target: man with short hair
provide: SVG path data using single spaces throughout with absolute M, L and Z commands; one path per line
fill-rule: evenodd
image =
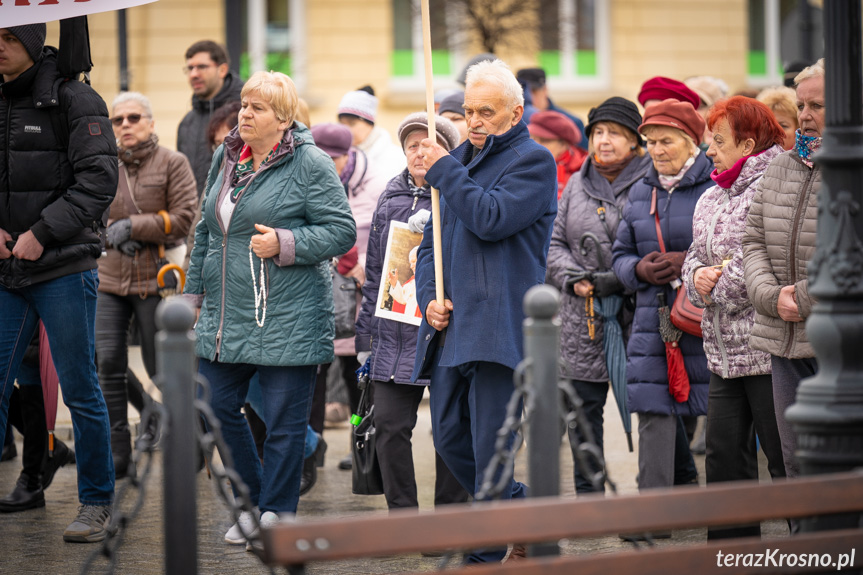
M 541 68 L 525 68 L 518 71 L 516 77 L 524 89 L 525 103 L 524 122 L 529 123 L 533 114 L 542 111 L 552 111 L 560 113 L 569 118 L 576 126 L 580 134 L 577 146 L 583 149 L 587 149 L 587 138 L 584 132 L 584 124 L 581 119 L 554 104 L 549 95 L 545 70 Z
M 71 412 L 77 454 L 79 514 L 64 532 L 64 541 L 93 542 L 104 540 L 114 494 L 114 474 L 107 409 L 98 382 L 94 360 L 95 320 L 98 276 L 96 260 L 103 250 L 98 227 L 117 190 L 118 175 L 117 150 L 105 102 L 88 86 L 75 80 L 63 80 L 57 69 L 57 49 L 45 46 L 46 24 L 35 24 L 0 29 L 0 201 L 4 207 L 0 212 L 0 435 L 5 434 L 10 394 L 25 352 L 41 318 L 45 328 L 66 404 Z M 39 479 L 22 474 L 19 480 L 31 492 L 39 488 Z
M 450 153 L 431 139 L 423 139 L 420 150 L 428 182 L 440 191 L 444 303 L 437 303 L 431 223 L 427 223 L 419 251 L 416 272 L 417 299 L 426 320 L 421 324 L 413 379 L 430 376 L 430 405 L 435 448 L 466 491 L 476 497 L 485 470 L 494 453 L 497 433 L 504 421 L 508 402 L 514 390 L 513 372 L 523 357 L 522 332 L 523 298 L 530 287 L 544 283 L 548 248 L 557 207 L 557 188 L 555 160 L 547 150 L 531 139 L 522 118 L 524 101 L 521 87 L 505 62 L 498 60 L 479 62 L 467 71 L 464 107 L 469 139 Z M 505 549 L 485 549 L 468 554 L 467 562 L 495 562 L 504 557 Z M 511 479 L 499 498 L 525 497 L 525 485 Z
M 192 110 L 188 112 L 179 125 L 177 139 L 177 149 L 189 158 L 196 180 L 199 198 L 203 192 L 212 158 L 212 151 L 207 141 L 207 131 L 211 116 L 215 110 L 232 101 L 239 101 L 243 83 L 230 71 L 228 55 L 222 46 L 210 40 L 203 40 L 195 43 L 187 49 L 185 56 L 186 63 L 184 69 L 193 92 L 192 103 Z

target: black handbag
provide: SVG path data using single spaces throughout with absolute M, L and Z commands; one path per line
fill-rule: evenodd
M 333 296 L 335 319 L 335 339 L 341 339 L 355 336 L 355 326 L 357 314 L 357 294 L 358 286 L 355 279 L 341 275 L 338 271 L 335 262 L 330 262 L 330 268 L 333 284 Z
M 358 386 L 362 391 L 357 411 L 350 420 L 353 426 L 352 437 L 352 493 L 359 495 L 378 495 L 383 494 L 383 486 L 381 470 L 376 455 L 376 432 L 374 422 L 374 407 L 370 395 L 371 390 L 368 374 L 368 364 L 358 371 Z

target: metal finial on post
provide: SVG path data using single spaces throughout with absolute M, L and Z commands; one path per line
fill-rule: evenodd
M 816 252 L 809 266 L 809 292 L 818 300 L 806 324 L 807 336 L 817 354 L 819 367 L 816 375 L 801 382 L 797 394 L 797 401 L 785 414 L 798 433 L 797 454 L 802 475 L 812 475 L 852 469 L 863 465 L 863 356 L 859 353 L 863 338 L 863 234 L 863 92 L 863 58 L 861 54 L 861 5 L 859 1 L 826 0 L 824 4 L 825 76 L 825 123 L 821 151 L 812 158 L 823 168 L 819 204 Z M 859 513 L 809 519 L 801 522 L 802 531 L 811 531 L 859 526 Z
M 528 362 L 526 372 L 526 384 L 533 390 L 529 395 L 532 404 L 525 407 L 529 420 L 529 428 L 527 437 L 530 497 L 558 496 L 560 491 L 559 454 L 561 441 L 558 376 L 560 320 L 556 317 L 559 307 L 560 295 L 556 289 L 548 285 L 538 285 L 529 289 L 523 300 L 526 317 L 523 323 L 525 357 Z M 528 551 L 530 556 L 560 555 L 558 544 L 532 544 Z
M 157 369 L 167 416 L 163 441 L 164 526 L 165 540 L 165 574 L 170 575 L 195 575 L 197 571 L 197 530 L 195 465 L 196 453 L 196 429 L 193 403 L 195 392 L 195 339 L 192 330 L 195 320 L 195 310 L 182 298 L 176 297 L 164 300 L 157 308 L 156 321 L 159 331 L 156 337 Z

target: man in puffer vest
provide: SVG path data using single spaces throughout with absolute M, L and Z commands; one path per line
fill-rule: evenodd
M 96 259 L 101 255 L 100 220 L 115 195 L 118 179 L 117 150 L 105 103 L 88 85 L 59 76 L 56 48 L 45 46 L 46 24 L 0 28 L 0 192 L 0 398 L 0 436 L 5 434 L 10 394 L 24 354 L 40 319 L 45 326 L 65 401 L 71 412 L 77 453 L 79 514 L 64 532 L 64 541 L 93 542 L 104 540 L 114 494 L 114 476 L 107 409 L 97 379 L 94 358 L 94 328 L 98 278 Z

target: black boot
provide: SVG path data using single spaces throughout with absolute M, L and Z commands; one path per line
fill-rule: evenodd
M 43 490 L 47 490 L 51 483 L 58 469 L 68 464 L 74 464 L 76 460 L 75 452 L 71 449 L 63 442 L 55 437 L 54 443 L 55 445 L 53 455 L 48 458 L 42 470 L 41 481 Z
M 108 411 L 111 434 L 111 447 L 114 463 L 115 476 L 117 480 L 127 477 L 129 464 L 131 460 L 131 434 L 128 422 L 127 407 L 128 402 L 125 373 L 120 377 L 104 377 L 100 373 L 100 383 Z
M 48 435 L 46 423 L 43 393 L 41 385 L 24 385 L 19 387 L 19 401 L 22 419 L 23 448 L 22 457 L 22 476 L 34 478 L 39 478 L 43 470 L 48 454 Z
M 0 512 L 7 513 L 17 512 L 46 506 L 45 505 L 44 495 L 38 477 L 31 477 L 22 473 L 17 481 L 16 486 L 10 494 L 0 500 Z
M 318 443 L 316 449 L 309 457 L 304 460 L 300 485 L 300 497 L 310 491 L 315 484 L 317 479 L 317 467 L 316 463 L 319 457 L 322 457 L 327 448 L 327 444 L 321 435 L 316 433 L 318 436 Z

